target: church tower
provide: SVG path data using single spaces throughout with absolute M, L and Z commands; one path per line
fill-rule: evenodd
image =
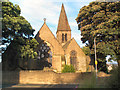
M 57 39 L 62 46 L 68 41 L 71 40 L 71 31 L 68 21 L 64 7 L 64 6 L 62 3 L 61 12 L 60 13 L 58 25 L 56 35 L 57 33 Z

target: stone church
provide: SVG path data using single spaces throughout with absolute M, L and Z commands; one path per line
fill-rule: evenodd
M 71 38 L 71 29 L 69 25 L 69 24 L 65 10 L 63 3 L 61 9 L 61 10 L 59 18 L 58 25 L 56 33 L 56 38 L 54 35 L 51 31 L 47 25 L 45 20 L 44 19 L 44 23 L 36 35 L 35 38 L 39 43 L 41 41 L 39 41 L 40 39 L 44 40 L 44 41 L 47 45 L 48 46 L 50 47 L 50 51 L 49 52 L 51 55 L 52 56 L 48 58 L 48 61 L 51 62 L 52 66 L 52 68 L 53 68 L 59 72 L 61 72 L 63 68 L 64 65 L 73 65 L 76 71 L 85 72 L 86 72 L 88 64 L 89 64 L 90 60 L 91 59 L 87 60 L 86 56 L 87 57 L 79 46 L 74 38 Z

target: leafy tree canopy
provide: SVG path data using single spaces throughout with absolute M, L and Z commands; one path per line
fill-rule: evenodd
M 90 51 L 89 47 L 84 46 L 82 49 L 85 54 L 89 56 L 90 56 Z
M 28 61 L 28 60 L 37 58 L 37 52 L 35 51 L 36 47 L 37 49 L 38 43 L 36 40 L 37 39 L 24 39 L 20 37 L 17 38 L 11 41 L 10 45 L 9 45 L 3 54 L 2 61 L 3 59 L 3 70 L 6 68 L 8 69 L 6 70 L 14 70 L 18 68 L 25 69 L 29 68 L 24 66 L 25 62 L 29 62 Z M 4 67 L 5 63 L 4 65 L 4 62 L 7 62 L 8 64 L 8 66 L 7 67 Z M 21 66 L 21 63 L 23 60 L 24 62 L 23 62 Z
M 114 56 L 120 54 L 120 23 L 120 2 L 91 2 L 88 6 L 84 6 L 84 7 L 80 9 L 78 16 L 76 19 L 77 22 L 80 30 L 81 30 L 82 40 L 84 44 L 87 40 L 88 42 L 88 44 L 86 44 L 90 47 L 91 51 L 94 47 L 94 37 L 97 37 L 95 36 L 100 35 L 96 38 L 97 42 L 97 52 L 104 54 L 105 56 L 109 54 Z
M 20 16 L 21 10 L 19 6 L 17 5 L 13 5 L 13 3 L 9 2 L 2 2 L 2 39 L 3 45 L 9 44 L 8 45 L 8 47 L 7 45 L 5 52 L 4 50 L 2 59 L 3 65 L 3 69 L 6 70 L 14 70 L 19 67 L 23 69 L 27 67 L 24 67 L 25 62 L 28 62 L 28 60 L 33 59 L 35 59 L 37 56 L 36 47 L 37 49 L 38 43 L 35 38 L 34 40 L 33 38 L 32 38 L 34 30 L 28 21 L 22 16 Z M 24 61 L 21 66 L 20 63 L 21 61 Z
M 99 61 L 105 61 L 105 59 L 107 55 L 111 55 L 110 61 L 111 60 L 120 60 L 120 27 L 120 1 L 116 2 L 92 2 L 87 6 L 82 7 L 79 12 L 78 17 L 77 16 L 76 20 L 78 24 L 79 30 L 81 30 L 81 35 L 83 36 L 81 40 L 90 48 L 91 52 L 91 54 L 94 54 L 94 39 L 96 36 L 97 53 L 98 62 Z M 97 36 L 98 35 L 100 36 Z M 89 43 L 86 43 L 87 42 Z
M 3 17 L 2 22 L 2 32 L 3 40 L 3 44 L 8 43 L 12 42 L 10 41 L 12 40 L 16 37 L 20 37 L 19 36 L 28 38 L 33 35 L 34 29 L 33 30 L 29 22 L 22 16 L 20 16 L 21 10 L 19 6 L 17 5 L 13 5 L 13 3 L 9 2 L 2 2 L 2 19 Z

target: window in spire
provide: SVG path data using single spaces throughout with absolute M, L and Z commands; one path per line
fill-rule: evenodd
M 65 41 L 67 41 L 67 34 L 65 34 Z
M 64 34 L 62 34 L 62 42 L 64 42 Z

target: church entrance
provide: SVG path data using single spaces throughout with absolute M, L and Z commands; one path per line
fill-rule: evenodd
M 72 67 L 76 68 L 74 69 L 77 70 L 77 62 L 76 64 L 77 60 L 77 52 L 74 50 L 73 49 L 70 53 L 70 64 L 74 66 Z

